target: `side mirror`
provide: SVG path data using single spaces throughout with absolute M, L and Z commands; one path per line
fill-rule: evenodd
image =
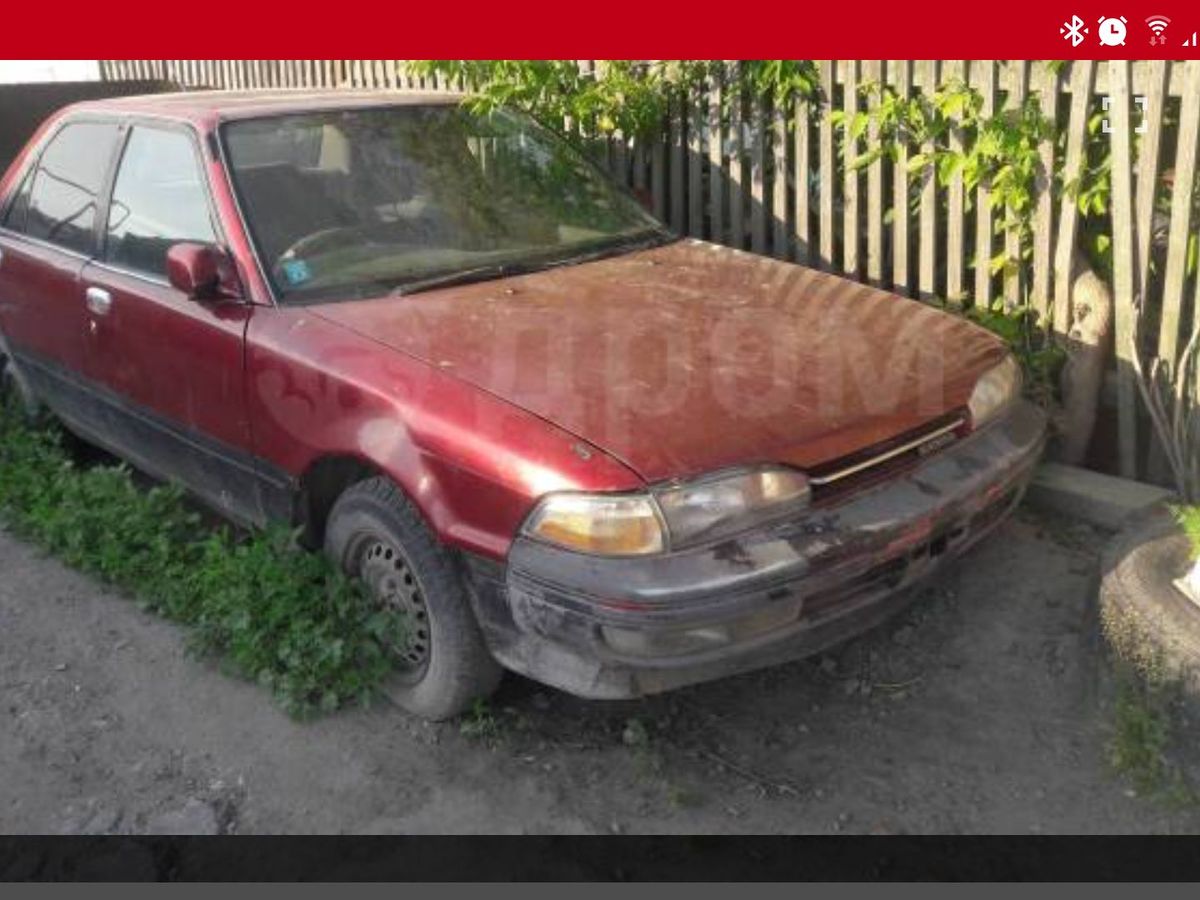
M 243 296 L 233 260 L 226 251 L 219 247 L 208 244 L 184 242 L 172 245 L 168 250 L 166 260 L 168 282 L 193 300 L 240 300 Z

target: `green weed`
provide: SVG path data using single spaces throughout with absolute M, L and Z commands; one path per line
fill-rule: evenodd
M 1193 559 L 1200 559 L 1200 506 L 1179 506 L 1172 509 L 1176 519 L 1191 543 Z
M 1008 344 L 1021 364 L 1024 374 L 1026 395 L 1044 407 L 1052 407 L 1059 398 L 1059 379 L 1067 358 L 1064 349 L 1050 341 L 1044 329 L 1040 327 L 1032 310 L 1026 307 L 1009 312 L 1001 309 L 969 308 L 963 312 L 967 318 L 994 333 Z
M 1111 764 L 1117 771 L 1128 778 L 1139 794 L 1157 797 L 1173 805 L 1188 805 L 1196 802 L 1196 796 L 1178 768 L 1169 761 L 1168 752 L 1171 739 L 1171 724 L 1170 693 L 1166 687 L 1152 685 L 1134 676 L 1132 672 L 1118 671 L 1114 734 L 1109 747 Z
M 239 537 L 227 528 L 206 528 L 175 486 L 139 488 L 124 465 L 77 466 L 55 431 L 27 427 L 12 408 L 0 409 L 0 524 L 76 567 L 132 594 L 140 605 L 187 627 L 193 650 L 222 657 L 228 668 L 267 687 L 293 716 L 332 710 L 352 701 L 366 702 L 391 667 L 379 637 L 391 626 L 370 609 L 357 589 L 322 557 L 302 551 L 286 530 L 277 529 Z
M 481 698 L 475 701 L 470 711 L 464 715 L 460 724 L 460 733 L 465 737 L 485 741 L 494 741 L 501 735 L 501 725 L 499 721 L 486 700 Z

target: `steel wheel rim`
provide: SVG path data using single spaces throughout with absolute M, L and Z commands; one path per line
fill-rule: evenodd
M 381 640 L 400 678 L 406 681 L 419 681 L 428 667 L 431 654 L 431 627 L 423 590 L 416 575 L 404 554 L 390 542 L 369 536 L 361 545 L 359 571 L 373 608 L 395 618 L 395 628 L 390 622 Z

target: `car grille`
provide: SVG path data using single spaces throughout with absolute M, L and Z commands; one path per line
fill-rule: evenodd
M 841 499 L 916 466 L 919 462 L 955 443 L 965 430 L 967 418 L 962 412 L 954 412 L 899 435 L 827 464 L 807 470 L 814 504 L 827 503 Z

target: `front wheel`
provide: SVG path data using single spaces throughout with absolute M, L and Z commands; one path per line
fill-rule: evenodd
M 328 556 L 351 577 L 359 577 L 370 602 L 397 623 L 384 643 L 396 670 L 382 689 L 393 702 L 411 712 L 433 721 L 448 718 L 467 710 L 477 700 L 489 696 L 498 685 L 503 671 L 489 653 L 470 607 L 467 592 L 448 552 L 435 538 L 404 494 L 386 478 L 373 478 L 351 486 L 333 505 L 326 529 L 325 550 Z

